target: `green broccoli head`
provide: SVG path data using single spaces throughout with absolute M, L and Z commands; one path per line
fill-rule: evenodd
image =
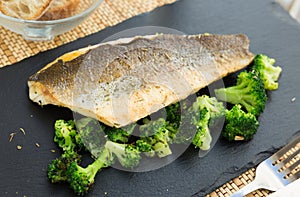
M 107 149 L 103 149 L 100 155 L 94 162 L 90 164 L 85 168 L 79 166 L 77 162 L 73 161 L 69 166 L 66 172 L 67 176 L 67 181 L 69 182 L 70 186 L 76 194 L 83 195 L 88 192 L 88 191 L 93 184 L 95 180 L 96 175 L 99 170 L 106 167 L 111 163 L 111 159 L 112 157 L 110 153 Z
M 162 118 L 160 118 L 154 121 L 150 121 L 146 124 L 140 126 L 141 136 L 140 141 L 141 139 L 144 143 L 148 143 L 151 146 L 153 151 L 157 154 L 158 157 L 164 157 L 169 155 L 173 153 L 172 152 L 169 146 L 169 144 L 171 141 L 170 135 L 171 133 L 168 129 L 168 122 Z
M 52 161 L 48 166 L 48 170 L 47 173 L 49 180 L 53 183 L 64 182 L 67 180 L 67 176 L 66 172 L 69 166 L 73 161 L 75 162 L 79 162 L 80 160 L 80 156 L 77 152 L 73 151 L 65 151 L 60 157 L 53 160 Z
M 96 128 L 98 123 L 95 119 L 87 117 L 84 118 L 82 118 L 75 121 L 75 125 L 77 129 L 77 135 L 75 136 L 75 140 L 76 144 L 81 148 L 79 149 L 85 150 L 88 148 L 85 146 L 85 142 L 88 137 L 90 134 L 90 132 Z
M 192 118 L 192 125 L 196 126 L 196 133 L 192 141 L 193 144 L 197 147 L 203 150 L 207 150 L 210 149 L 210 145 L 212 140 L 210 126 L 213 125 L 217 124 L 220 120 L 224 118 L 226 109 L 222 102 L 220 102 L 214 97 L 210 97 L 206 95 L 204 95 L 197 97 L 197 100 L 193 103 L 192 107 L 194 112 Z
M 107 141 L 105 145 L 105 147 L 110 153 L 116 157 L 121 165 L 126 168 L 132 168 L 138 165 L 141 158 L 141 155 L 139 150 L 134 146 L 130 144 L 122 144 L 110 141 Z
M 178 143 L 192 143 L 194 146 L 203 150 L 209 150 L 212 139 L 211 132 L 213 127 L 222 123 L 224 119 L 225 115 L 225 107 L 223 103 L 218 101 L 215 97 L 210 97 L 206 95 L 201 96 L 197 97 L 196 101 L 193 102 L 191 106 L 184 108 L 186 112 L 182 115 L 180 124 L 180 129 L 177 131 L 176 136 L 171 142 Z
M 267 99 L 266 91 L 265 91 L 263 82 L 256 72 L 252 72 L 242 71 L 238 76 L 236 85 L 231 87 L 216 89 L 215 91 L 216 97 L 220 100 L 228 102 L 232 104 L 240 104 L 249 112 L 257 116 L 261 113 L 263 112 Z
M 217 119 L 223 117 L 225 114 L 225 107 L 223 103 L 218 101 L 216 97 L 210 97 L 206 95 L 198 96 L 196 102 L 193 103 L 193 108 L 196 110 L 200 110 L 200 114 L 202 109 L 206 109 L 208 111 L 210 120 L 211 119 Z
M 274 59 L 262 54 L 258 54 L 254 59 L 252 67 L 252 69 L 258 72 L 264 84 L 264 88 L 268 90 L 274 90 L 278 89 L 278 81 L 282 68 L 278 66 L 275 67 L 274 65 L 275 63 L 275 59 Z
M 256 116 L 251 113 L 247 113 L 245 112 L 241 109 L 241 105 L 237 104 L 230 110 L 227 110 L 226 114 L 225 123 L 225 127 L 223 131 L 222 132 L 223 137 L 230 141 L 237 140 L 248 140 L 252 139 L 257 130 L 259 126 L 259 123 L 256 117 Z
M 172 104 L 168 106 L 164 109 L 166 109 L 166 120 L 170 126 L 174 128 L 174 129 L 178 129 L 180 125 L 181 119 L 181 103 L 179 102 Z
M 210 134 L 209 125 L 210 117 L 210 113 L 207 108 L 204 108 L 200 110 L 199 118 L 197 121 L 195 118 L 193 123 L 196 127 L 196 133 L 194 137 L 193 138 L 192 142 L 195 146 L 195 147 L 199 148 L 203 150 L 208 150 L 210 147 L 210 143 L 211 145 L 212 138 Z
M 137 148 L 140 152 L 149 152 L 153 151 L 152 146 L 149 142 L 148 142 L 144 140 L 140 139 L 136 141 L 135 144 Z
M 128 139 L 132 132 L 133 132 L 136 125 L 137 124 L 132 124 L 122 128 L 108 127 L 105 130 L 105 132 L 109 140 L 115 142 L 123 143 L 127 143 L 128 141 Z
M 75 129 L 75 124 L 73 120 L 66 121 L 64 120 L 57 120 L 54 125 L 55 131 L 54 142 L 55 142 L 65 151 L 74 150 L 76 146 L 75 141 L 75 139 L 74 139 L 77 134 L 76 130 Z
M 158 157 L 164 157 L 172 154 L 172 152 L 169 146 L 169 143 L 171 140 L 169 136 L 169 130 L 165 129 L 166 130 L 160 130 L 154 134 L 153 139 L 154 137 L 155 143 L 152 144 L 153 149 L 157 154 Z
M 89 151 L 94 157 L 98 157 L 101 151 L 100 147 L 103 147 L 107 139 L 105 132 L 105 129 L 109 126 L 107 126 L 92 118 L 83 118 L 76 121 L 77 134 L 75 137 L 76 142 L 83 150 L 85 149 Z

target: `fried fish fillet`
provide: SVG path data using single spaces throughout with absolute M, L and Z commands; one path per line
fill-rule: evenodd
M 182 35 L 160 34 L 161 35 L 142 36 L 117 40 L 77 50 L 66 54 L 58 58 L 30 77 L 28 81 L 30 99 L 42 105 L 51 104 L 66 107 L 83 115 L 95 118 L 110 126 L 120 127 L 125 126 L 151 114 L 168 105 L 179 101 L 198 91 L 211 83 L 243 68 L 251 62 L 254 56 L 249 50 L 249 40 L 244 34 L 228 35 Z

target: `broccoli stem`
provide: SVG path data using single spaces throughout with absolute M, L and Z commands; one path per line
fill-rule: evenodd
M 157 154 L 157 156 L 161 158 L 172 154 L 172 152 L 168 144 L 169 143 L 160 142 L 156 142 L 158 143 L 154 144 L 153 148 Z
M 86 193 L 94 182 L 95 177 L 98 171 L 102 168 L 106 167 L 110 164 L 111 156 L 110 152 L 106 149 L 103 149 L 103 150 L 98 158 L 91 164 L 84 168 L 78 165 L 77 161 L 73 161 L 70 165 L 67 170 L 67 181 L 69 182 L 70 186 L 74 191 L 77 194 L 82 195 Z
M 209 128 L 206 125 L 205 128 L 201 128 L 201 131 L 197 132 L 196 133 L 196 134 L 193 139 L 192 142 L 195 146 L 196 147 L 201 149 L 202 150 L 209 150 L 210 148 L 211 143 L 212 139 Z
M 83 172 L 85 174 L 89 177 L 88 180 L 91 183 L 95 182 L 94 181 L 94 179 L 98 171 L 103 168 L 106 167 L 107 161 L 109 160 L 110 154 L 108 150 L 106 149 L 104 149 L 100 155 L 93 163 L 89 165 L 85 168 L 82 167 L 78 165 L 77 167 L 79 171 Z
M 220 100 L 221 100 L 234 104 L 241 104 L 245 107 L 247 111 L 252 111 L 253 107 L 253 103 L 252 105 L 253 99 L 253 95 L 249 95 L 249 89 L 242 83 L 240 84 L 235 86 L 224 88 L 219 89 L 215 90 L 216 97 Z
M 123 160 L 124 159 L 123 157 L 124 151 L 125 153 L 126 144 L 121 144 L 110 141 L 107 141 L 105 145 L 106 148 L 116 155 L 119 160 Z
M 233 103 L 237 103 L 243 100 L 244 94 L 248 91 L 244 91 L 243 86 L 243 84 L 235 86 L 224 88 L 223 88 L 215 90 L 216 95 L 219 100 L 228 101 L 226 102 Z

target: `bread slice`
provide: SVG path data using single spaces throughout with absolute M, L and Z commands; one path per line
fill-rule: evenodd
M 39 20 L 55 20 L 69 17 L 75 14 L 78 9 L 80 1 L 81 0 L 53 0 L 49 8 Z
M 29 20 L 34 20 L 40 18 L 45 12 L 49 6 L 52 1 L 53 0 L 1 0 L 0 3 L 0 11 L 4 14 L 12 17 L 24 19 Z

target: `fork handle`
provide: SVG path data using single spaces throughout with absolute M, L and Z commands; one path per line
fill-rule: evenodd
M 251 192 L 261 188 L 260 184 L 254 179 L 254 180 L 236 192 L 231 195 L 230 197 L 242 197 L 250 193 Z

